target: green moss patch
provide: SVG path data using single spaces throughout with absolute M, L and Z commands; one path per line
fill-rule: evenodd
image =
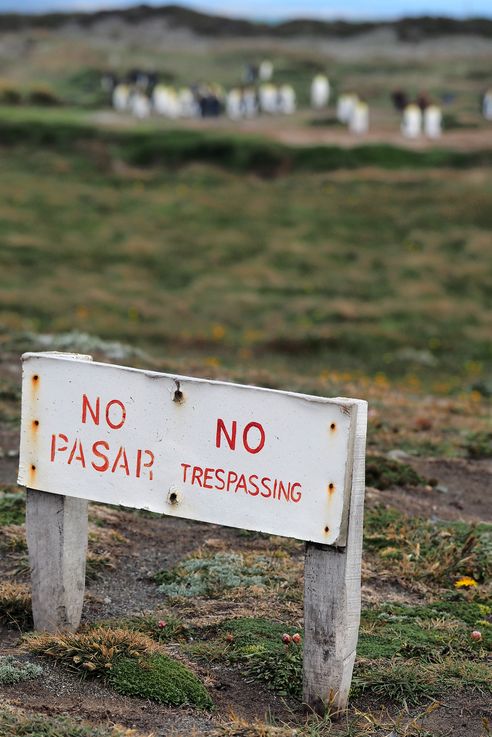
M 209 709 L 213 706 L 211 698 L 203 685 L 199 680 L 188 668 L 165 655 L 157 654 L 145 660 L 138 660 L 130 658 L 121 658 L 115 662 L 109 676 L 109 683 L 119 693 L 126 695 L 144 698 L 171 706 L 179 706 L 186 705 Z
M 426 480 L 419 475 L 411 466 L 402 462 L 389 459 L 383 456 L 375 455 L 367 457 L 366 470 L 366 484 L 375 488 L 383 490 L 389 488 L 399 486 L 417 486 L 427 484 Z

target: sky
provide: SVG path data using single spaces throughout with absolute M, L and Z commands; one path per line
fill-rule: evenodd
M 234 17 L 242 17 L 258 20 L 274 21 L 296 17 L 314 17 L 324 19 L 345 19 L 349 20 L 393 18 L 415 15 L 441 15 L 461 18 L 475 16 L 492 17 L 492 0 L 374 0 L 370 3 L 365 0 L 270 0 L 192 0 L 184 0 L 181 4 L 199 10 Z M 36 12 L 81 10 L 86 11 L 139 4 L 158 5 L 164 3 L 153 0 L 68 0 L 0 0 L 0 12 Z

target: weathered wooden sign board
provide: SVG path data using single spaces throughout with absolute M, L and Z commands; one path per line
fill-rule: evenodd
M 360 612 L 360 572 L 366 419 L 366 402 L 344 398 L 330 399 L 152 372 L 93 362 L 89 356 L 33 352 L 23 356 L 22 410 L 19 483 L 28 488 L 27 507 L 28 542 L 32 572 L 34 621 L 37 629 L 77 628 L 83 600 L 87 528 L 87 499 L 207 522 L 297 538 L 307 542 L 305 585 L 304 699 L 319 712 L 330 702 L 341 708 L 346 704 L 355 653 Z

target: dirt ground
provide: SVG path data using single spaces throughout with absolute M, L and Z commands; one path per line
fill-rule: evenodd
M 428 139 L 423 136 L 416 139 L 404 138 L 399 129 L 399 120 L 397 114 L 382 110 L 371 111 L 370 131 L 362 136 L 353 135 L 344 126 L 334 125 L 323 125 L 323 116 L 304 109 L 287 118 L 262 116 L 251 120 L 231 121 L 225 117 L 216 119 L 180 120 L 180 127 L 196 130 L 208 130 L 218 132 L 239 133 L 268 138 L 286 145 L 305 146 L 322 145 L 349 148 L 360 145 L 373 144 L 386 144 L 418 151 L 439 148 L 460 151 L 477 151 L 490 149 L 492 138 L 492 131 L 490 127 L 453 130 L 445 130 L 439 139 Z M 133 128 L 138 125 L 132 116 L 108 110 L 100 110 L 90 115 L 91 122 L 104 127 L 117 128 Z M 169 127 L 169 122 L 153 117 L 150 121 L 139 125 L 146 125 Z M 313 125 L 313 121 L 318 121 L 317 125 Z

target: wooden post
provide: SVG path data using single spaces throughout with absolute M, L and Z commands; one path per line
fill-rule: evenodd
M 361 597 L 360 591 L 364 495 L 365 487 L 365 449 L 367 418 L 367 406 L 365 402 L 359 402 L 356 409 L 352 477 L 346 548 L 329 547 L 313 543 L 306 543 L 304 605 L 304 640 L 303 701 L 306 709 L 322 715 L 329 711 L 334 714 L 343 712 L 347 706 L 356 651 L 360 619 Z
M 80 623 L 85 589 L 85 575 L 88 538 L 88 500 L 26 488 L 26 527 L 31 575 L 32 605 L 34 628 L 40 631 L 76 630 Z M 29 396 L 23 398 L 23 418 L 32 430 L 28 465 L 31 479 L 39 466 L 37 434 L 39 427 L 38 407 L 43 390 L 43 375 L 37 374 L 32 377 Z M 92 356 L 76 354 L 62 354 L 68 359 L 92 361 Z M 47 352 L 43 356 L 56 356 L 60 354 Z
M 88 534 L 88 501 L 35 490 L 27 489 L 26 510 L 27 538 L 31 571 L 32 601 L 34 628 L 41 631 L 55 632 L 59 630 L 76 630 L 80 622 L 85 588 L 85 575 Z

